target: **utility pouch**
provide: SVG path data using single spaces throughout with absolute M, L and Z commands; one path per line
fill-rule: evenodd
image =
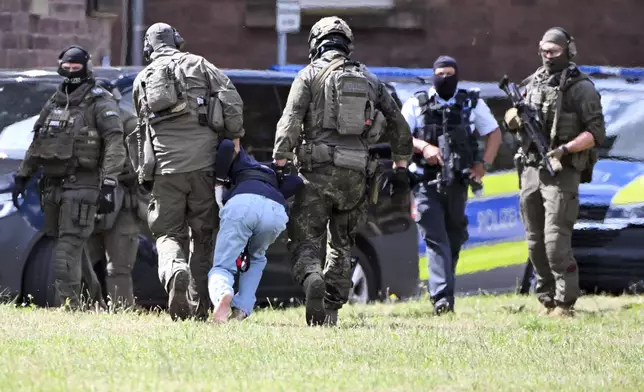
M 216 93 L 212 93 L 208 101 L 207 114 L 207 122 L 209 127 L 214 131 L 219 134 L 224 132 L 225 128 L 223 113 L 223 109 L 221 101 Z
M 208 106 L 204 97 L 200 96 L 198 97 L 197 98 L 197 104 L 198 122 L 200 126 L 209 126 L 208 119 Z
M 338 167 L 344 168 L 361 172 L 361 173 L 366 174 L 368 158 L 368 152 L 364 150 L 355 150 L 342 147 L 335 147 L 333 155 L 333 164 Z
M 376 144 L 379 140 L 385 129 L 387 124 L 387 122 L 382 112 L 375 109 L 373 119 L 369 120 L 371 124 L 364 137 L 368 144 Z

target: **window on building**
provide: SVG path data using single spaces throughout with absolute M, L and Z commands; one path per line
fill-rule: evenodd
M 121 13 L 123 6 L 123 0 L 87 0 L 87 11 L 88 15 L 93 16 L 112 16 L 116 17 Z

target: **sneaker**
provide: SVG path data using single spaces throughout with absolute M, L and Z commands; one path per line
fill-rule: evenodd
M 216 323 L 224 323 L 228 321 L 228 317 L 231 310 L 231 305 L 233 297 L 231 293 L 227 292 L 221 296 L 220 300 L 216 305 L 212 315 L 212 321 Z
M 171 279 L 170 285 L 168 305 L 168 310 L 173 321 L 184 320 L 190 316 L 190 309 L 188 297 L 188 290 L 190 279 L 189 273 L 184 270 L 178 270 Z
M 232 311 L 228 319 L 238 321 L 242 321 L 248 317 L 245 312 L 237 308 L 232 308 Z
M 550 314 L 551 317 L 560 318 L 570 318 L 574 317 L 574 310 L 571 308 L 567 307 L 557 306 Z
M 305 280 L 303 285 L 306 297 L 306 321 L 309 326 L 316 325 L 321 325 L 325 323 L 326 313 L 324 307 L 323 300 L 325 293 L 325 285 L 324 281 L 320 275 L 316 273 L 311 273 Z

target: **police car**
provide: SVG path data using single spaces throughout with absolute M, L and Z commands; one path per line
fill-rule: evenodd
M 40 231 L 43 219 L 35 177 L 30 183 L 20 209 L 16 210 L 11 201 L 13 177 L 33 137 L 32 129 L 39 111 L 61 80 L 54 69 L 36 70 L 0 70 L 0 178 L 0 250 L 4 253 L 0 263 L 0 293 L 12 295 L 23 293 L 33 295 L 37 305 L 51 299 L 53 240 L 44 237 Z M 418 291 L 418 273 L 417 228 L 409 216 L 410 198 L 401 204 L 394 203 L 384 187 L 378 205 L 371 208 L 367 223 L 359 232 L 353 252 L 353 285 L 349 302 L 360 303 L 387 298 L 390 294 L 402 298 L 414 297 Z M 224 70 L 236 86 L 244 102 L 244 125 L 247 132 L 242 141 L 245 149 L 259 161 L 271 161 L 275 130 L 295 74 L 286 72 L 248 70 Z M 257 292 L 258 302 L 275 304 L 303 300 L 303 290 L 292 280 L 290 255 L 287 249 L 287 236 L 284 232 L 267 251 L 268 264 Z M 142 223 L 137 258 L 133 271 L 134 293 L 139 305 L 164 307 L 167 302 L 167 295 L 158 280 L 156 247 L 145 222 Z M 96 67 L 95 75 L 112 81 L 122 93 L 121 107 L 132 112 L 132 82 L 142 67 L 110 68 Z M 382 163 L 386 175 L 391 173 L 391 159 L 384 155 Z
M 579 264 L 580 286 L 586 292 L 638 292 L 644 289 L 644 207 L 644 83 L 639 81 L 644 75 L 644 69 L 631 69 L 608 67 L 580 66 L 581 70 L 590 74 L 601 96 L 606 125 L 607 139 L 599 148 L 600 158 L 594 169 L 592 182 L 580 185 L 580 204 L 579 219 L 574 228 L 572 240 L 574 254 Z M 483 192 L 477 196 L 470 193 L 467 208 L 469 238 L 462 250 L 457 267 L 457 291 L 465 294 L 482 290 L 493 292 L 516 290 L 526 293 L 534 283 L 519 211 L 518 178 L 512 158 L 518 146 L 515 137 L 503 128 L 503 115 L 510 106 L 509 100 L 496 83 L 464 82 L 459 83 L 459 88 L 479 89 L 481 98 L 485 99 L 503 130 L 503 142 L 492 171 L 483 178 Z M 421 89 L 429 89 L 428 79 L 433 73 L 431 69 L 412 69 L 370 67 L 371 71 L 385 80 L 395 80 L 390 83 L 399 99 L 403 103 Z M 419 237 L 419 267 L 421 280 L 426 280 L 428 276 L 425 242 Z M 523 75 L 514 75 L 515 82 L 519 82 Z M 295 70 L 297 66 L 274 69 Z

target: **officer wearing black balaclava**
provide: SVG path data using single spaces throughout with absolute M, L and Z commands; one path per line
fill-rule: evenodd
M 64 52 L 59 60 L 58 74 L 65 78 L 63 83 L 66 91 L 70 93 L 80 86 L 81 84 L 86 82 L 92 78 L 92 73 L 90 61 L 90 56 L 83 48 L 74 46 Z
M 82 270 L 81 254 L 94 227 L 96 214 L 111 213 L 115 207 L 115 188 L 126 158 L 122 125 L 117 104 L 112 95 L 96 85 L 91 73 L 91 62 L 89 53 L 80 46 L 72 46 L 62 51 L 58 58 L 59 72 L 65 79 L 43 108 L 34 126 L 34 138 L 15 176 L 15 185 L 12 193 L 14 205 L 19 208 L 19 196 L 24 195 L 29 179 L 40 170 L 42 174 L 39 188 L 44 216 L 43 231 L 46 236 L 56 239 L 53 273 L 53 286 L 54 296 L 48 305 L 79 308 Z
M 543 64 L 536 72 L 524 80 L 526 103 L 535 109 L 542 122 L 542 134 L 549 142 L 548 156 L 561 163 L 553 177 L 543 167 L 542 160 L 532 142 L 521 130 L 521 123 L 515 108 L 506 111 L 505 120 L 509 130 L 516 130 L 521 147 L 518 157 L 523 168 L 520 174 L 521 191 L 520 196 L 521 215 L 528 247 L 529 258 L 534 267 L 537 276 L 535 292 L 543 308 L 540 314 L 559 317 L 569 317 L 574 315 L 574 306 L 580 294 L 578 269 L 571 247 L 571 235 L 579 210 L 578 188 L 580 183 L 590 182 L 597 155 L 593 148 L 605 139 L 605 126 L 600 97 L 589 77 L 580 71 L 572 61 L 577 53 L 575 40 L 564 28 L 554 27 L 545 32 L 539 44 L 538 52 Z
M 434 64 L 433 86 L 429 91 L 421 90 L 406 102 L 401 110 L 413 133 L 414 154 L 408 169 L 419 182 L 413 189 L 417 208 L 417 224 L 427 246 L 430 297 L 436 314 L 453 311 L 454 301 L 455 270 L 461 247 L 468 238 L 465 211 L 470 176 L 480 180 L 494 161 L 501 141 L 501 134 L 496 121 L 489 108 L 476 92 L 458 89 L 459 68 L 455 59 L 448 56 L 439 56 Z M 450 163 L 456 153 L 461 157 L 462 171 L 454 171 L 454 182 L 434 184 L 435 180 L 440 181 L 441 165 L 456 169 Z M 451 155 L 446 157 L 441 154 L 439 138 L 445 133 L 443 121 L 444 112 L 446 116 L 446 128 L 454 145 L 450 144 Z M 475 128 L 485 139 L 485 150 L 481 159 L 473 132 Z

